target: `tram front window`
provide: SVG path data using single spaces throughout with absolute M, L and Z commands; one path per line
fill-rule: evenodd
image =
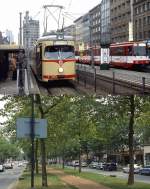
M 74 47 L 72 46 L 61 46 L 61 51 L 60 49 L 61 54 L 61 58 L 64 59 L 75 58 Z
M 55 60 L 61 59 L 65 59 L 74 58 L 75 56 L 74 52 L 74 48 L 75 47 L 66 45 L 62 45 L 60 46 L 49 46 L 45 47 L 45 57 L 48 59 L 52 59 L 50 60 L 57 59 Z
M 134 55 L 137 56 L 146 56 L 146 46 L 135 46 L 134 49 Z

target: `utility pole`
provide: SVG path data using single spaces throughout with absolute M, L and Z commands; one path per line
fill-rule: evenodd
M 22 13 L 20 11 L 19 15 L 20 13 L 20 34 L 19 45 L 22 46 Z
M 30 122 L 31 128 L 30 127 L 31 131 L 31 189 L 34 189 L 34 173 L 35 165 L 34 160 L 35 162 L 34 155 L 34 140 L 35 134 L 34 130 L 35 132 L 34 125 L 34 120 L 35 122 L 34 113 L 34 96 L 32 93 L 31 98 L 31 124 Z

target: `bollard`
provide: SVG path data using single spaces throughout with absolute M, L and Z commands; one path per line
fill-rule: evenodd
M 95 94 L 97 90 L 96 81 L 96 68 L 94 66 L 94 90 Z
M 84 70 L 85 74 L 84 79 L 84 86 L 86 89 L 86 67 L 84 65 Z
M 113 70 L 113 94 L 115 94 L 115 72 Z
M 145 77 L 142 77 L 142 92 L 144 95 L 145 91 Z

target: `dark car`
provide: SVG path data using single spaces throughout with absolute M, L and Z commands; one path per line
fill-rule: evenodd
M 117 171 L 117 164 L 115 163 L 105 163 L 103 166 L 103 170 L 106 171 Z
M 141 168 L 139 172 L 139 174 L 144 175 L 150 175 L 150 166 L 146 166 L 142 168 Z

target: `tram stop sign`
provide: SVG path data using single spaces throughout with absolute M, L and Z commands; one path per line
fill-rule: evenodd
M 31 118 L 18 118 L 16 124 L 17 129 L 16 127 L 17 138 L 27 138 L 31 137 Z M 47 120 L 45 119 L 35 119 L 34 122 L 34 137 L 37 138 L 47 138 Z

